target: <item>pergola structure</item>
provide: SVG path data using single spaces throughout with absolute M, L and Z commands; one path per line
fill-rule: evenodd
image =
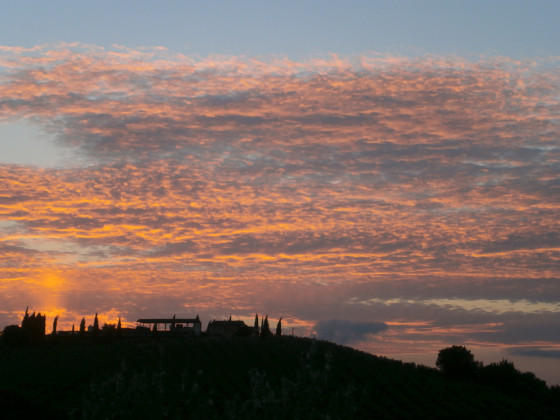
M 164 330 L 162 331 L 192 332 L 196 335 L 199 335 L 201 331 L 201 322 L 197 314 L 197 317 L 193 319 L 189 318 L 176 318 L 175 316 L 172 318 L 143 318 L 137 320 L 137 326 L 150 328 L 151 330 L 154 328 L 159 331 Z M 163 325 L 163 329 L 159 329 L 161 325 Z

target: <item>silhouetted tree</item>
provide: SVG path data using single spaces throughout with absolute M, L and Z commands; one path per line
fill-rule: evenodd
M 474 379 L 475 376 L 480 363 L 475 360 L 473 354 L 465 346 L 453 346 L 439 351 L 436 365 L 446 377 L 453 379 L 467 380 Z
M 81 322 L 80 323 L 79 332 L 80 336 L 84 336 L 85 334 L 85 318 L 82 318 Z
M 40 314 L 40 312 L 36 314 L 34 311 L 32 315 L 28 315 L 28 307 L 26 310 L 21 326 L 22 333 L 27 337 L 30 342 L 35 342 L 41 340 L 45 335 L 46 316 Z
M 263 322 L 263 324 L 261 330 L 261 337 L 265 338 L 271 335 L 270 327 L 269 326 L 268 316 L 267 314 Z
M 527 372 L 523 373 L 516 369 L 513 362 L 504 359 L 497 363 L 492 363 L 480 369 L 479 374 L 479 380 L 481 383 L 495 387 L 515 396 L 535 398 L 546 394 L 548 391 L 546 384 L 543 380 L 539 379 L 531 372 Z
M 282 327 L 281 326 L 282 317 L 281 317 L 278 322 L 276 328 L 276 336 L 281 336 Z
M 28 307 L 27 305 L 25 312 L 24 317 L 22 321 L 22 328 L 24 328 L 26 323 L 27 323 L 29 318 L 28 311 Z
M 52 335 L 55 336 L 56 334 L 57 328 L 57 324 L 59 316 L 60 315 L 58 315 L 54 317 L 53 324 Z
M 257 335 L 259 334 L 259 322 L 258 313 L 256 313 L 255 318 L 254 325 L 254 329 Z
M 45 336 L 46 326 L 46 315 L 41 315 L 40 311 L 36 318 L 36 326 L 37 330 L 36 335 L 40 338 Z
M 29 337 L 24 333 L 23 328 L 21 328 L 17 325 L 9 325 L 4 328 L 1 336 L 2 342 L 8 345 L 16 346 L 25 344 L 29 343 Z
M 72 327 L 71 334 L 74 335 L 75 333 L 75 327 L 73 322 Z
M 116 331 L 117 329 L 115 324 L 109 324 L 105 323 L 101 329 L 101 331 L 105 337 L 113 337 L 116 333 Z
M 98 337 L 99 333 L 99 324 L 97 312 L 95 315 L 93 327 L 92 332 L 92 336 L 94 337 Z
M 121 336 L 122 332 L 122 328 L 120 315 L 118 319 L 117 330 L 117 336 Z

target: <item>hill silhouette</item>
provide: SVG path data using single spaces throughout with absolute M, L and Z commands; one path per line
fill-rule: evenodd
M 187 339 L 155 339 L 70 342 L 44 342 L 37 345 L 17 347 L 0 345 L 0 402 L 3 416 L 10 418 L 30 413 L 39 418 L 155 418 L 286 419 L 433 418 L 556 418 L 560 405 L 555 392 L 548 388 L 540 394 L 522 395 L 507 389 L 474 382 L 451 380 L 436 369 L 375 356 L 351 348 L 313 339 L 272 336 L 266 339 L 250 338 L 214 339 L 207 337 Z

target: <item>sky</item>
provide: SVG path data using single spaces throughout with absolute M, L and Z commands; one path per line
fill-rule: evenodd
M 255 314 L 268 315 L 272 326 L 281 315 L 284 332 L 327 339 L 377 354 L 434 366 L 439 348 L 463 344 L 485 363 L 507 359 L 553 384 L 560 384 L 560 54 L 559 3 L 554 1 L 334 1 L 147 2 L 3 1 L 0 24 L 0 327 L 19 323 L 26 307 L 48 314 L 47 325 L 59 313 L 59 330 L 99 313 L 100 320 L 133 326 L 140 317 L 200 317 L 203 322 L 231 317 L 251 322 Z

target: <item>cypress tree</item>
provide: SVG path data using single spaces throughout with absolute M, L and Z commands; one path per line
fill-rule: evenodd
M 36 336 L 39 334 L 39 319 L 36 319 L 36 315 L 34 310 L 33 313 L 29 316 L 28 321 L 28 328 L 27 328 L 29 336 L 30 337 L 32 341 L 34 341 Z
M 28 338 L 30 340 L 32 335 L 31 331 L 28 311 L 28 307 L 26 307 L 25 315 L 24 316 L 21 323 L 21 329 L 22 335 Z
M 39 319 L 38 323 L 39 333 L 40 336 L 45 336 L 46 330 L 46 315 L 41 315 L 39 312 Z
M 258 336 L 259 332 L 259 325 L 258 318 L 258 314 L 257 312 L 255 316 L 254 327 L 255 332 Z
M 276 328 L 276 336 L 281 336 L 281 332 L 282 328 L 281 325 L 282 317 L 281 317 L 278 322 Z
M 117 327 L 117 336 L 120 336 L 122 332 L 121 319 L 119 315 L 119 317 Z
M 38 324 L 36 319 L 35 318 L 35 312 L 32 313 L 32 314 L 28 316 L 26 323 L 25 330 L 27 335 L 31 341 L 34 341 L 35 336 L 37 335 L 38 329 Z
M 59 316 L 60 315 L 58 315 L 54 317 L 53 324 L 52 335 L 55 336 L 56 334 L 57 328 L 57 324 Z
M 85 334 L 85 318 L 82 318 L 81 322 L 80 323 L 79 332 L 80 336 L 84 336 Z
M 265 338 L 271 335 L 270 327 L 269 326 L 268 316 L 267 314 L 263 322 L 263 324 L 261 330 L 261 337 Z
M 99 334 L 99 324 L 97 312 L 95 315 L 93 327 L 92 332 L 93 337 L 97 337 Z
M 24 317 L 22 321 L 22 328 L 25 328 L 28 323 L 29 316 L 28 313 L 28 307 L 27 305 Z
M 35 310 L 30 316 L 27 307 L 21 326 L 22 333 L 29 341 L 34 342 L 41 340 L 45 335 L 45 330 L 46 316 L 42 315 L 39 311 L 36 315 Z

